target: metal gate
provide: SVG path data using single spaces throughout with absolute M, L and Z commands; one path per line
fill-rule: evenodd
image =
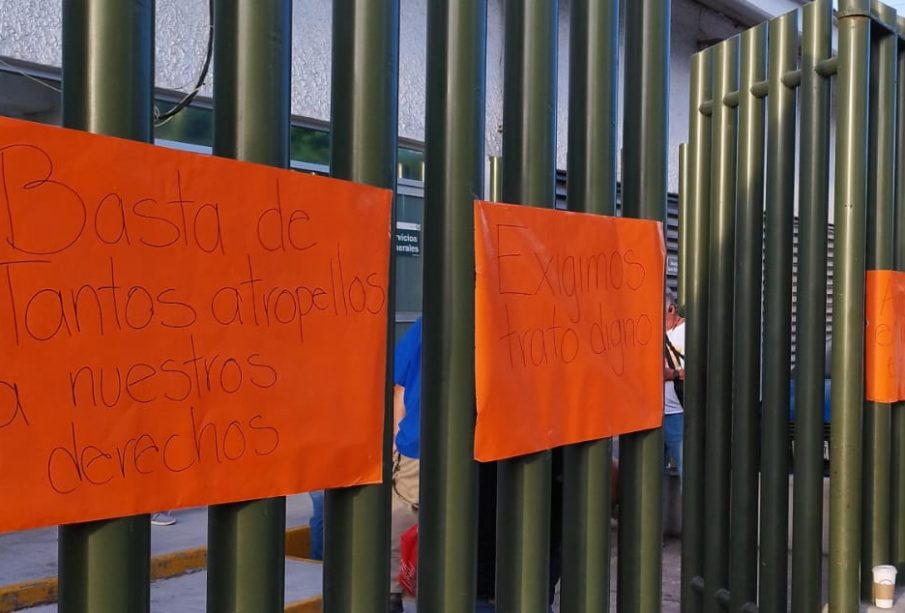
M 680 231 L 684 267 L 679 290 L 688 315 L 683 562 L 683 611 L 818 611 L 825 600 L 822 591 L 824 370 L 832 372 L 829 477 L 829 568 L 826 582 L 830 611 L 857 611 L 861 600 L 871 599 L 873 565 L 893 563 L 905 571 L 905 409 L 864 401 L 865 270 L 905 268 L 905 78 L 904 23 L 889 6 L 867 0 L 841 0 L 835 13 L 839 51 L 832 52 L 833 7 L 830 0 L 820 0 L 694 55 L 692 67 L 691 108 Z M 825 361 L 828 258 L 827 240 L 832 160 L 835 164 L 831 363 Z M 797 312 L 794 397 L 790 399 L 794 293 Z M 793 285 L 793 222 L 798 208 L 797 285 Z M 790 462 L 790 401 L 795 402 L 794 462 Z M 835 87 L 835 120 L 831 114 L 831 87 Z M 791 595 L 788 586 L 791 527 Z M 790 476 L 792 511 L 789 526 Z M 835 152 L 829 148 L 835 130 Z
M 472 201 L 484 187 L 484 86 L 487 0 L 430 0 L 428 6 L 424 338 L 422 449 L 422 504 L 420 509 L 419 610 L 431 613 L 461 613 L 475 607 L 478 469 L 473 459 L 474 398 Z M 291 0 L 213 0 L 215 154 L 283 167 L 288 164 Z M 148 142 L 152 135 L 154 68 L 154 0 L 66 0 L 63 4 L 63 67 L 64 125 Z M 393 188 L 396 175 L 399 29 L 399 0 L 333 0 L 331 173 L 334 177 Z M 502 198 L 509 202 L 555 206 L 557 0 L 505 1 L 505 51 Z M 570 209 L 613 215 L 616 203 L 619 0 L 572 0 L 570 57 L 568 199 Z M 667 198 L 667 134 L 670 4 L 668 0 L 633 0 L 625 3 L 625 143 L 622 179 L 624 215 L 665 220 Z M 209 510 L 208 611 L 274 612 L 283 610 L 285 500 L 276 499 L 221 505 Z M 500 462 L 497 519 L 496 609 L 503 612 L 538 613 L 547 610 L 551 517 L 551 452 Z M 384 435 L 384 484 L 327 492 L 323 607 L 326 612 L 386 611 L 388 587 L 390 436 Z M 69 612 L 139 612 L 149 610 L 149 534 L 147 517 L 134 517 L 60 528 L 60 609 Z M 600 440 L 564 449 L 562 587 L 564 611 L 607 611 L 610 597 L 610 440 Z M 659 430 L 624 437 L 621 443 L 621 504 L 617 584 L 620 611 L 656 611 L 660 608 L 662 437 Z M 388 354 L 386 433 L 391 432 L 392 351 Z
M 863 402 L 864 270 L 905 266 L 905 156 L 896 156 L 905 141 L 905 48 L 899 38 L 905 26 L 888 7 L 865 0 L 840 0 L 838 53 L 833 57 L 831 0 L 821 0 L 695 55 L 680 235 L 683 256 L 680 295 L 689 319 L 684 498 L 683 611 L 817 611 L 821 604 L 821 536 L 824 350 L 831 126 L 835 125 L 835 280 L 833 291 L 829 602 L 832 611 L 854 611 L 870 591 L 869 568 L 893 561 L 905 572 L 905 410 Z M 472 201 L 484 187 L 484 75 L 487 16 L 486 0 L 431 0 L 428 4 L 424 339 L 422 490 L 418 604 L 422 611 L 458 613 L 474 608 L 478 521 L 478 469 L 472 458 L 474 417 Z M 291 0 L 214 0 L 215 154 L 284 167 L 288 165 Z M 154 4 L 152 0 L 65 0 L 63 26 L 64 123 L 69 127 L 149 141 L 153 111 Z M 396 180 L 399 0 L 334 0 L 331 173 L 335 177 L 391 188 Z M 504 113 L 501 199 L 553 207 L 556 199 L 555 134 L 557 0 L 505 1 Z M 572 210 L 614 215 L 617 183 L 618 0 L 571 0 L 568 205 Z M 625 56 L 622 191 L 623 215 L 666 220 L 670 1 L 632 0 L 625 2 Z M 551 520 L 551 452 L 544 452 L 498 464 L 496 610 L 506 613 L 542 613 L 547 607 Z M 279 499 L 212 506 L 209 519 L 208 611 L 282 611 L 285 501 Z M 562 606 L 568 612 L 608 610 L 610 595 L 610 440 L 599 440 L 563 449 Z M 60 603 L 63 611 L 117 612 L 149 610 L 149 534 L 146 516 L 60 528 Z M 383 484 L 328 492 L 323 601 L 326 612 L 385 611 L 388 602 L 389 462 Z M 622 437 L 617 582 L 619 611 L 659 611 L 661 604 L 662 432 L 658 430 Z M 797 290 L 797 318 L 791 606 L 788 587 L 789 425 L 793 298 Z M 799 228 L 797 288 L 793 286 L 793 226 L 797 184 Z M 389 459 L 392 406 L 388 375 L 384 448 Z M 836 121 L 830 121 L 831 84 L 836 83 Z

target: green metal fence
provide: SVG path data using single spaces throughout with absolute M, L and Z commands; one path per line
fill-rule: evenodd
M 478 473 L 472 454 L 474 420 L 472 200 L 484 192 L 484 95 L 487 0 L 431 0 L 428 4 L 424 337 L 423 444 L 418 605 L 425 612 L 472 610 L 476 597 Z M 564 450 L 563 513 L 551 509 L 551 452 L 503 462 L 499 464 L 495 610 L 514 612 L 546 611 L 550 581 L 551 517 L 563 516 L 563 611 L 607 611 L 610 599 L 610 441 L 604 439 Z M 283 167 L 288 165 L 291 0 L 214 0 L 214 154 Z M 153 104 L 154 0 L 68 0 L 64 4 L 64 123 L 71 127 L 150 142 Z M 399 0 L 334 0 L 331 175 L 383 187 L 395 186 L 399 32 Z M 505 3 L 504 113 L 501 194 L 504 200 L 554 206 L 558 0 Z M 576 210 L 614 215 L 616 196 L 619 0 L 575 0 L 571 3 L 569 207 Z M 634 0 L 626 4 L 626 131 L 644 135 L 626 144 L 623 187 L 625 215 L 665 220 L 666 194 L 670 2 L 661 0 Z M 262 612 L 283 610 L 285 500 L 277 499 L 212 506 L 209 521 L 208 611 Z M 389 529 L 389 435 L 385 435 L 385 484 L 327 492 L 323 607 L 328 613 L 387 610 Z M 149 522 L 144 516 L 60 528 L 61 611 L 100 613 L 149 610 Z M 620 611 L 657 611 L 660 603 L 662 437 L 658 431 L 625 437 L 622 448 L 623 489 L 618 574 Z M 391 352 L 388 359 L 386 433 L 391 431 Z
M 689 143 L 684 154 L 681 235 L 684 270 L 681 283 L 688 320 L 682 611 L 819 611 L 827 594 L 830 611 L 857 611 L 861 601 L 872 598 L 871 567 L 880 564 L 903 566 L 905 441 L 902 408 L 864 401 L 864 270 L 901 268 L 904 234 L 902 200 L 905 157 L 902 153 L 905 92 L 896 72 L 905 62 L 905 24 L 890 7 L 868 0 L 840 0 L 835 16 L 831 0 L 819 0 L 696 54 L 692 61 Z M 829 577 L 822 578 L 824 381 L 827 365 L 832 373 L 829 490 Z M 825 364 L 830 164 L 835 157 L 832 360 Z M 793 285 L 793 223 L 798 210 L 797 287 Z M 793 302 L 797 309 L 795 371 L 791 371 Z M 789 437 L 790 403 L 795 409 L 794 462 Z M 838 29 L 838 53 L 832 56 L 832 25 Z M 835 121 L 831 118 L 830 91 L 836 85 Z M 835 155 L 831 157 L 830 140 L 835 129 Z
M 905 268 L 905 84 L 905 24 L 890 8 L 868 0 L 841 0 L 836 15 L 838 52 L 832 56 L 832 0 L 821 0 L 703 51 L 692 58 L 689 142 L 682 155 L 680 302 L 688 318 L 681 604 L 684 611 L 818 611 L 826 583 L 831 611 L 852 611 L 869 595 L 871 566 L 895 562 L 905 579 L 905 408 L 866 404 L 863 393 L 865 268 Z M 487 0 L 431 0 L 428 4 L 422 503 L 420 513 L 419 608 L 430 613 L 472 611 L 477 594 L 478 469 L 472 458 L 474 416 L 472 200 L 484 192 L 484 74 L 487 33 Z M 546 612 L 550 583 L 551 517 L 562 517 L 562 610 L 571 613 L 609 610 L 611 441 L 600 440 L 564 449 L 562 513 L 553 508 L 550 451 L 498 464 L 496 610 L 505 613 Z M 288 166 L 291 0 L 215 0 L 215 154 L 284 167 Z M 332 176 L 392 188 L 396 172 L 400 0 L 334 0 L 331 153 Z M 67 0 L 64 5 L 64 123 L 70 127 L 150 141 L 153 104 L 154 6 L 152 0 Z M 557 0 L 505 1 L 504 115 L 500 199 L 553 207 L 556 195 Z M 614 215 L 617 183 L 618 0 L 571 0 L 568 205 L 573 210 Z M 632 0 L 625 3 L 625 98 L 622 191 L 624 215 L 666 220 L 670 1 Z M 285 501 L 278 499 L 217 506 L 210 509 L 208 611 L 262 612 L 283 610 Z M 386 611 L 388 586 L 390 437 L 385 433 L 385 484 L 328 491 L 323 602 L 327 613 Z M 135 517 L 60 528 L 60 604 L 63 611 L 119 612 L 149 610 L 149 518 Z M 619 612 L 661 610 L 662 434 L 657 430 L 621 438 L 621 489 L 616 586 Z M 835 278 L 833 298 L 829 577 L 822 577 L 824 343 L 831 132 L 835 125 Z M 792 349 L 793 294 L 797 294 L 795 463 L 790 462 L 789 420 Z M 793 283 L 795 204 L 800 227 L 797 286 Z M 385 432 L 391 432 L 391 350 L 388 361 Z M 789 585 L 790 479 L 792 475 L 791 591 Z M 836 120 L 830 117 L 830 90 L 836 84 Z

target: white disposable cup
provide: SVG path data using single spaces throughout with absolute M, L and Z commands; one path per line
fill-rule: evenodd
M 879 565 L 872 568 L 873 576 L 873 583 L 875 603 L 878 608 L 892 608 L 894 601 L 896 576 L 897 570 L 895 566 L 887 565 Z

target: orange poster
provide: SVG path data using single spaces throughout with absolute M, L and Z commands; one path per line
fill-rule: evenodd
M 866 290 L 865 313 L 866 319 L 865 342 L 865 393 L 868 400 L 883 403 L 890 403 L 905 400 L 905 273 L 887 270 L 874 270 L 866 272 Z
M 661 223 L 574 213 L 530 207 L 475 202 L 476 293 L 475 298 L 476 336 L 475 341 L 477 414 L 475 457 L 481 461 L 492 461 L 619 434 L 659 427 L 662 421 L 664 386 L 664 247 Z
M 381 462 L 391 193 L 383 190 L 278 169 L 0 118 L 0 509 L 0 531 L 12 530 L 295 493 L 320 488 L 379 482 Z

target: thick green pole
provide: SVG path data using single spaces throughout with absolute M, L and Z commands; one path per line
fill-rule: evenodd
M 631 0 L 625 7 L 625 46 L 624 117 L 623 134 L 631 136 L 623 141 L 623 216 L 658 220 L 665 224 L 668 186 L 668 130 L 671 2 L 667 0 Z M 662 428 L 620 437 L 620 476 L 619 551 L 617 567 L 617 604 L 620 612 L 660 612 L 661 604 L 663 441 Z
M 69 0 L 63 4 L 63 124 L 67 127 L 147 142 L 152 140 L 154 57 L 154 0 Z M 150 521 L 147 514 L 105 521 L 61 526 L 59 532 L 59 610 L 67 613 L 93 613 L 148 612 L 150 605 Z
M 502 170 L 502 200 L 508 202 L 553 207 L 555 202 L 556 106 L 556 69 L 558 0 L 538 0 L 531 2 L 506 2 L 504 10 L 505 29 Z M 498 463 L 496 586 L 496 609 L 501 613 L 538 613 L 548 611 L 551 484 L 551 453 L 547 451 L 504 461 Z
M 892 424 L 893 435 L 892 444 L 892 490 L 891 513 L 891 543 L 890 560 L 898 567 L 897 582 L 901 585 L 905 585 L 905 403 L 898 403 L 893 407 Z M 899 271 L 905 271 L 905 77 L 905 43 L 900 42 L 898 49 L 898 74 L 896 136 L 896 162 L 895 245 L 895 268 Z M 899 17 L 897 21 L 899 35 L 905 35 L 905 17 Z
M 688 183 L 689 179 L 688 156 L 688 147 L 687 142 L 679 145 L 678 155 L 679 175 L 678 180 L 679 184 L 678 189 L 678 264 L 677 287 L 677 307 L 680 314 L 685 315 L 688 256 L 689 246 L 687 241 L 688 227 L 688 194 L 689 190 Z
M 870 81 L 868 190 L 867 207 L 867 240 L 866 269 L 893 269 L 895 262 L 894 192 L 896 82 L 898 35 L 877 30 L 871 41 L 871 77 Z M 866 601 L 872 598 L 872 567 L 890 562 L 891 448 L 891 405 L 865 401 L 864 412 L 862 525 L 861 562 L 861 598 Z M 895 30 L 896 11 L 882 3 L 875 6 L 877 20 Z
M 284 168 L 288 166 L 291 28 L 291 0 L 219 0 L 215 3 L 214 54 L 214 154 Z M 285 498 L 269 499 L 213 506 L 209 508 L 208 537 L 207 610 L 211 612 L 282 612 L 284 604 L 284 566 Z
M 870 62 L 870 0 L 840 0 L 838 16 L 838 49 L 836 160 L 835 179 L 835 251 L 834 266 L 831 412 L 829 602 L 830 613 L 847 613 L 859 607 L 861 501 L 861 451 L 864 367 L 864 282 L 868 141 L 869 124 L 868 113 Z
M 798 45 L 798 12 L 793 12 L 771 21 L 769 31 L 768 144 L 766 168 L 767 193 L 766 197 L 764 271 L 764 328 L 763 351 L 766 358 L 763 368 L 763 424 L 761 461 L 760 554 L 760 610 L 764 613 L 787 611 L 788 550 L 789 451 L 788 436 L 790 386 L 792 315 L 793 224 L 795 189 L 796 91 L 783 82 L 783 75 L 797 67 Z
M 732 468 L 730 518 L 731 525 L 729 575 L 730 611 L 740 611 L 744 604 L 757 600 L 758 502 L 761 360 L 761 305 L 764 187 L 764 101 L 751 92 L 752 87 L 766 78 L 767 70 L 766 48 L 767 25 L 762 24 L 741 34 L 741 70 L 739 90 L 739 142 L 738 146 L 735 305 L 735 338 L 733 364 L 734 380 L 734 397 L 730 462 Z
M 331 173 L 334 177 L 394 190 L 396 182 L 399 33 L 399 0 L 335 0 L 333 4 L 333 23 Z M 389 540 L 392 434 L 392 391 L 395 306 L 393 252 L 391 247 L 388 315 L 387 382 L 383 439 L 383 484 L 326 491 L 325 507 L 324 612 L 330 613 L 387 611 L 389 598 Z
M 419 512 L 419 565 L 418 608 L 427 611 L 457 613 L 473 610 L 476 592 L 478 485 L 477 466 L 473 459 L 473 434 L 475 421 L 474 360 L 474 299 L 473 198 L 483 190 L 486 3 L 481 0 L 442 0 L 428 4 L 428 41 L 425 209 L 425 243 L 423 355 L 430 357 L 423 362 L 421 433 L 421 500 Z
M 701 594 L 692 588 L 692 579 L 703 576 L 705 520 L 704 511 L 704 441 L 707 375 L 709 246 L 710 223 L 711 119 L 700 111 L 701 104 L 712 97 L 713 51 L 709 49 L 692 56 L 691 69 L 688 174 L 688 220 L 687 224 L 688 262 L 686 308 L 686 369 L 684 415 L 683 461 L 684 466 L 682 507 L 683 533 L 681 572 L 681 605 L 683 613 L 699 612 L 702 606 Z
M 487 197 L 490 202 L 501 202 L 501 190 L 502 186 L 501 173 L 502 169 L 501 158 L 498 156 L 489 156 L 488 180 L 489 188 Z
M 829 181 L 830 81 L 816 72 L 817 64 L 831 55 L 832 0 L 818 0 L 803 8 L 803 36 L 801 50 L 801 113 L 799 158 L 808 162 L 800 164 L 799 187 L 799 220 L 795 406 L 795 440 L 793 508 L 792 611 L 819 611 L 821 601 L 823 502 L 823 458 L 826 290 L 827 286 L 827 236 Z
M 571 9 L 569 117 L 568 182 L 567 202 L 570 210 L 615 216 L 616 190 L 618 75 L 619 0 L 573 0 Z M 564 451 L 563 516 L 561 610 L 565 613 L 604 612 L 608 610 L 610 597 L 610 527 L 612 447 L 609 438 L 567 447 Z
M 704 516 L 704 594 L 703 609 L 705 613 L 722 611 L 717 599 L 717 592 L 728 587 L 728 566 L 730 499 L 730 414 L 732 399 L 733 278 L 734 262 L 737 113 L 724 103 L 723 98 L 738 87 L 738 55 L 739 41 L 737 37 L 719 44 L 716 48 L 713 66 L 713 79 L 710 233 L 709 268 L 707 377 L 704 485 L 705 489 Z

